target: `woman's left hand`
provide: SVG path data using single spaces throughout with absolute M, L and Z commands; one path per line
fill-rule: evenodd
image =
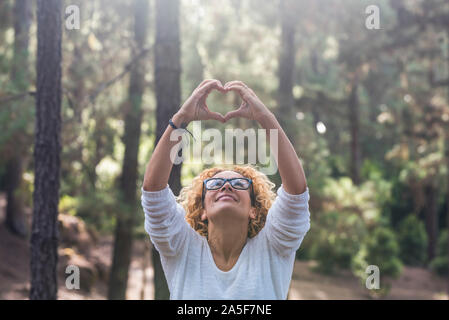
M 250 89 L 247 85 L 240 81 L 233 81 L 226 83 L 224 87 L 225 91 L 237 91 L 243 100 L 238 110 L 228 112 L 224 117 L 226 122 L 227 120 L 237 117 L 241 117 L 253 120 L 260 122 L 264 116 L 272 114 L 270 110 L 265 106 L 257 96 L 252 89 Z

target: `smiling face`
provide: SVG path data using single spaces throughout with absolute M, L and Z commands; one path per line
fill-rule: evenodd
M 233 219 L 249 221 L 248 218 L 255 219 L 255 208 L 251 206 L 251 198 L 250 196 L 251 188 L 244 190 L 237 190 L 232 187 L 228 180 L 222 187 L 216 190 L 206 190 L 204 201 L 204 209 L 201 216 L 202 221 L 208 219 L 214 221 Z M 213 178 L 241 178 L 245 176 L 233 171 L 223 171 L 214 175 Z

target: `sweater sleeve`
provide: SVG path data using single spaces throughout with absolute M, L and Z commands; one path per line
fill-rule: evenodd
M 277 196 L 268 213 L 265 226 L 266 230 L 266 235 L 271 246 L 282 256 L 286 256 L 295 252 L 300 246 L 305 235 L 310 228 L 310 214 L 308 204 L 309 198 L 309 192 L 308 187 L 304 193 L 297 195 L 293 195 L 286 192 L 281 184 L 277 192 Z
M 161 255 L 168 256 L 176 256 L 181 251 L 183 246 L 186 242 L 190 226 L 184 218 L 185 212 L 181 205 L 177 203 L 174 195 L 168 184 L 165 188 L 159 191 L 146 191 L 141 187 L 142 194 L 141 201 L 145 216 L 145 230 L 149 235 L 152 242 Z

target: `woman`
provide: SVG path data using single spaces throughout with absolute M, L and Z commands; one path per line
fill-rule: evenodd
M 172 118 L 173 127 L 169 124 L 154 151 L 146 169 L 142 190 L 142 204 L 145 214 L 145 228 L 159 253 L 170 291 L 170 299 L 286 299 L 291 279 L 296 252 L 310 226 L 310 216 L 308 208 L 309 195 L 304 171 L 292 145 L 273 114 L 243 82 L 233 80 L 224 86 L 217 80 L 204 80 Z M 180 141 L 169 141 L 173 128 L 183 126 L 194 120 L 217 120 L 223 122 L 235 117 L 242 117 L 255 120 L 269 133 L 269 129 L 278 129 L 278 151 L 280 156 L 276 159 L 282 183 L 277 192 L 277 198 L 272 190 L 274 184 L 269 181 L 266 176 L 249 166 L 244 167 L 236 166 L 231 170 L 220 168 L 207 169 L 194 179 L 192 185 L 183 189 L 177 202 L 168 184 L 171 169 L 170 150 Z M 229 112 L 225 116 L 209 110 L 206 104 L 207 95 L 214 89 L 223 92 L 235 91 L 242 97 L 242 104 L 239 109 Z

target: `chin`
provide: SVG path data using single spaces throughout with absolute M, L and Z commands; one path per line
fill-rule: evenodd
M 238 215 L 241 210 L 241 208 L 239 204 L 238 203 L 224 202 L 222 203 L 216 203 L 214 206 L 214 212 L 216 212 L 216 214 L 220 215 L 222 210 L 225 210 L 228 211 L 230 210 Z M 229 212 L 225 213 L 223 214 L 229 214 Z

